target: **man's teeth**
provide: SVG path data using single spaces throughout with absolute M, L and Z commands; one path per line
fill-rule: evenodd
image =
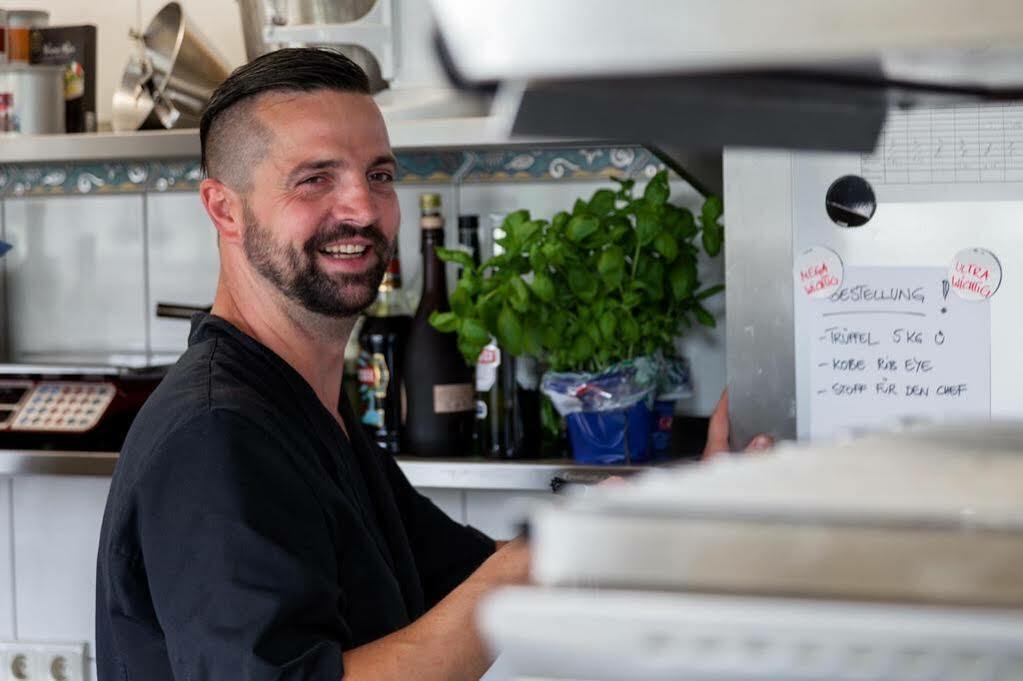
M 364 245 L 348 244 L 329 246 L 322 249 L 323 252 L 333 256 L 344 255 L 361 255 L 368 247 Z

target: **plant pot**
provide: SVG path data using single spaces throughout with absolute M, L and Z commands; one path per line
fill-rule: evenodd
M 602 412 L 578 412 L 567 415 L 567 423 L 573 458 L 576 462 L 594 465 L 641 463 L 651 460 L 650 438 L 653 421 L 652 413 L 643 401 L 628 409 Z

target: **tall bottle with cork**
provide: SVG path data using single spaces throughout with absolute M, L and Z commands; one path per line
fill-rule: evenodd
M 449 311 L 445 265 L 436 252 L 444 243 L 444 226 L 440 196 L 436 194 L 423 194 L 420 198 L 422 238 L 422 295 L 412 323 L 405 352 L 405 368 L 407 401 L 405 432 L 408 454 L 441 457 L 458 457 L 470 454 L 475 420 L 474 371 L 465 362 L 457 346 L 455 334 L 439 332 L 430 325 L 429 318 L 432 313 Z

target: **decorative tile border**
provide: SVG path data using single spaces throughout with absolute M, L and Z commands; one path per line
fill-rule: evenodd
M 580 147 L 517 149 L 513 148 L 488 151 L 443 151 L 398 153 L 399 182 L 405 184 L 434 184 L 450 182 L 477 183 L 502 182 L 601 181 L 613 176 L 647 179 L 666 166 L 644 147 L 625 147 Z M 24 164 L 0 165 L 0 197 L 139 193 L 146 192 L 196 191 L 202 178 L 197 159 L 191 160 L 127 160 L 108 163 Z
M 467 182 L 495 182 L 581 180 L 605 180 L 610 177 L 630 177 L 636 179 L 648 179 L 666 166 L 644 147 L 602 147 L 582 148 L 571 148 L 507 149 L 477 152 L 468 152 L 472 162 L 462 181 Z

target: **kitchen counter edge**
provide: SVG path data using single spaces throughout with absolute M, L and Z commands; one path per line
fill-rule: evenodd
M 498 461 L 479 459 L 433 459 L 406 457 L 398 457 L 398 462 L 413 486 L 420 488 L 433 488 L 491 490 L 554 491 L 566 485 L 579 484 L 595 484 L 611 476 L 628 475 L 650 468 L 646 466 L 596 466 L 577 464 L 565 459 Z M 109 477 L 113 472 L 118 456 L 117 452 L 54 451 L 34 450 L 0 450 L 0 475 L 7 476 L 41 475 Z

